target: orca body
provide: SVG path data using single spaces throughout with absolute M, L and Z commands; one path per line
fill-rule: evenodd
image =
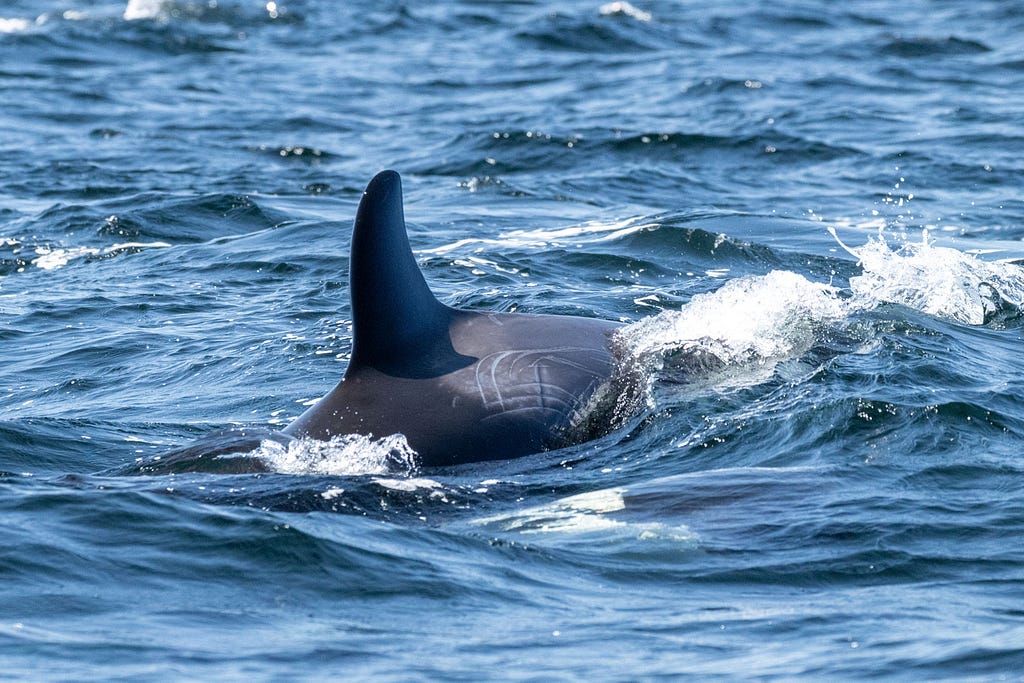
M 350 363 L 340 383 L 284 430 L 288 436 L 327 440 L 336 435 L 355 433 L 377 438 L 402 433 L 425 467 L 517 457 L 579 442 L 590 436 L 580 426 L 589 402 L 598 398 L 615 370 L 609 336 L 620 324 L 609 321 L 568 316 L 476 312 L 449 308 L 434 297 L 417 265 L 407 238 L 399 174 L 385 170 L 371 180 L 362 198 L 354 224 L 350 264 L 350 288 L 353 322 L 353 345 Z

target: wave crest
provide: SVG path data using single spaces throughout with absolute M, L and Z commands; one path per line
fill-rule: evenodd
M 970 254 L 951 248 L 934 246 L 929 240 L 928 231 L 923 231 L 921 242 L 904 244 L 895 249 L 891 248 L 881 232 L 858 248 L 849 247 L 838 238 L 834 230 L 830 229 L 837 242 L 849 253 L 857 258 L 864 274 L 850 278 L 850 288 L 855 300 L 862 308 L 873 308 L 882 303 L 900 304 L 933 315 L 971 325 L 988 324 L 1007 312 L 1017 315 L 1024 302 L 1024 269 L 1012 263 L 983 261 Z

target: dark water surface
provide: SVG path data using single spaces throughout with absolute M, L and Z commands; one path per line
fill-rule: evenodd
M 0 9 L 0 660 L 0 677 L 18 679 L 585 679 L 1019 679 L 1024 668 L 1024 368 L 1021 361 L 1024 291 L 1024 15 L 1018 2 L 529 2 L 138 2 L 11 0 Z M 625 339 L 649 384 L 640 412 L 599 440 L 514 461 L 438 470 L 387 457 L 389 445 L 359 440 L 283 448 L 269 441 L 252 454 L 269 472 L 232 475 L 220 460 L 163 467 L 162 454 L 232 425 L 261 430 L 285 425 L 341 378 L 351 345 L 346 265 L 351 220 L 365 181 L 388 166 L 404 174 L 411 241 L 431 286 L 446 303 L 474 309 L 565 313 L 632 322 Z

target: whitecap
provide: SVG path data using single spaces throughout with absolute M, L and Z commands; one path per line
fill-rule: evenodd
M 29 20 L 18 18 L 4 18 L 0 17 L 0 34 L 7 33 L 16 33 L 23 32 L 29 29 L 32 24 Z
M 65 248 L 45 246 L 39 246 L 35 248 L 36 258 L 32 259 L 31 264 L 43 270 L 54 270 L 64 267 L 73 260 L 91 256 L 105 256 L 114 255 L 124 251 L 152 248 L 170 248 L 170 244 L 163 242 L 142 243 L 138 242 L 128 242 L 113 245 L 105 248 L 87 247 L 86 246 Z
M 555 246 L 564 246 L 571 243 L 596 243 L 618 240 L 630 234 L 657 228 L 657 223 L 643 222 L 635 217 L 611 222 L 593 221 L 567 227 L 552 229 L 515 230 L 502 233 L 496 238 L 464 238 L 451 243 L 427 249 L 418 250 L 417 254 L 430 255 L 441 255 L 474 245 L 503 248 L 549 248 Z
M 621 1 L 607 3 L 601 6 L 599 10 L 600 14 L 606 16 L 625 16 L 644 23 L 649 23 L 653 18 L 651 13 L 640 9 L 628 2 Z
M 129 0 L 123 13 L 123 19 L 128 21 L 165 18 L 169 13 L 173 5 L 173 0 Z

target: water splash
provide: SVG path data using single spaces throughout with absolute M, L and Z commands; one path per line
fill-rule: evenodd
M 835 287 L 810 281 L 798 274 L 787 271 L 773 271 L 765 275 L 741 277 L 728 282 L 716 291 L 698 295 L 677 311 L 665 311 L 627 326 L 616 332 L 613 341 L 618 362 L 618 370 L 607 393 L 615 398 L 612 421 L 619 426 L 645 406 L 654 407 L 651 392 L 654 382 L 713 382 L 717 385 L 749 384 L 762 381 L 772 374 L 778 362 L 799 357 L 817 342 L 823 327 L 848 315 L 848 306 Z
M 774 271 L 766 275 L 743 277 L 730 281 L 714 292 L 698 295 L 677 311 L 665 311 L 618 329 L 610 340 L 616 365 L 610 380 L 598 389 L 582 411 L 572 434 L 600 435 L 625 426 L 637 414 L 656 407 L 654 388 L 657 384 L 692 384 L 718 387 L 756 384 L 770 377 L 779 361 L 797 357 L 811 348 L 817 338 L 817 327 L 847 314 L 835 288 L 811 282 L 789 271 Z
M 968 325 L 991 325 L 1020 314 L 1024 301 L 1024 269 L 1012 263 L 983 261 L 968 253 L 931 244 L 925 231 L 920 243 L 907 243 L 893 250 L 882 234 L 856 249 L 843 244 L 830 227 L 830 232 L 844 249 L 856 257 L 863 273 L 850 278 L 848 293 L 834 286 L 811 282 L 797 273 L 782 271 L 733 279 L 714 292 L 698 295 L 677 311 L 666 311 L 619 329 L 613 341 L 619 366 L 616 376 L 593 405 L 603 415 L 611 411 L 613 426 L 620 426 L 644 407 L 653 408 L 652 388 L 656 382 L 699 383 L 720 386 L 751 385 L 771 378 L 779 362 L 799 358 L 825 339 L 823 332 L 858 312 L 873 310 L 883 303 L 894 303 Z
M 666 311 L 628 326 L 618 333 L 618 339 L 640 357 L 659 356 L 670 350 L 684 350 L 696 354 L 713 356 L 727 365 L 758 363 L 803 353 L 814 340 L 816 329 L 823 323 L 845 317 L 847 310 L 835 287 L 810 281 L 798 274 L 787 271 L 772 271 L 766 275 L 742 277 L 730 281 L 714 292 L 697 295 L 679 311 Z
M 259 448 L 245 456 L 260 459 L 269 470 L 285 474 L 342 476 L 411 474 L 417 469 L 417 455 L 401 434 L 390 435 L 379 439 L 357 434 L 337 435 L 326 441 L 305 438 L 292 440 L 286 444 L 271 440 L 264 440 Z
M 868 310 L 882 303 L 901 304 L 932 315 L 971 325 L 984 325 L 1005 312 L 1018 313 L 1024 302 L 1024 269 L 1012 263 L 983 261 L 972 255 L 951 248 L 934 246 L 926 229 L 919 243 L 906 243 L 894 250 L 889 245 L 882 231 L 859 248 L 851 248 L 839 239 L 834 229 L 828 229 L 843 249 L 857 258 L 864 274 L 850 278 L 850 288 L 857 305 Z

